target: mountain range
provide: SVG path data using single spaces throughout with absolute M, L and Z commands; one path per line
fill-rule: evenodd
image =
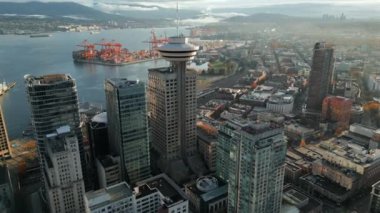
M 72 2 L 52 2 L 48 3 L 36 2 L 16 3 L 10 2 L 0 2 L 0 15 L 5 16 L 22 16 L 33 17 L 60 18 L 70 18 L 70 17 L 83 20 L 112 20 L 125 19 L 125 17 L 120 16 L 113 14 L 106 13 L 83 5 Z
M 95 3 L 90 7 L 72 2 L 48 2 L 50 3 L 34 2 L 19 3 L 9 2 L 0 2 L 0 15 L 15 16 L 13 15 L 40 16 L 53 18 L 66 17 L 74 17 L 85 20 L 107 20 L 142 19 L 154 20 L 156 22 L 159 20 L 174 20 L 177 16 L 177 12 L 175 8 L 166 8 L 155 6 L 149 6 L 136 3 L 112 3 L 112 1 L 106 1 L 109 3 Z M 256 20 L 260 14 L 264 18 L 266 13 L 284 15 L 295 17 L 309 17 L 320 18 L 325 14 L 336 16 L 340 16 L 343 12 L 349 19 L 353 18 L 357 19 L 362 18 L 380 18 L 380 3 L 376 6 L 366 5 L 345 5 L 323 4 L 287 4 L 285 5 L 275 5 L 262 7 L 246 8 L 235 8 L 206 10 L 202 11 L 187 9 L 180 10 L 179 13 L 181 20 L 203 20 L 211 17 L 213 20 L 218 21 L 236 16 L 246 16 L 255 15 Z

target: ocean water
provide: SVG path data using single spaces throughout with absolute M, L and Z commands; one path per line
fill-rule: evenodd
M 153 61 L 120 67 L 113 67 L 89 64 L 74 64 L 72 58 L 72 51 L 78 49 L 77 45 L 86 39 L 91 42 L 100 42 L 102 39 L 118 41 L 131 51 L 149 48 L 149 44 L 143 42 L 149 40 L 151 29 L 120 29 L 116 30 L 108 30 L 92 35 L 88 32 L 67 32 L 53 33 L 51 37 L 39 38 L 29 38 L 29 36 L 24 36 L 6 35 L 0 36 L 0 80 L 5 80 L 8 82 L 17 82 L 16 86 L 6 94 L 0 97 L 0 103 L 3 110 L 10 139 L 14 139 L 22 136 L 22 131 L 29 126 L 30 120 L 30 112 L 26 97 L 24 81 L 24 75 L 29 74 L 37 76 L 46 74 L 61 73 L 66 73 L 71 75 L 76 81 L 80 102 L 90 102 L 104 105 L 105 100 L 104 87 L 104 80 L 108 78 L 117 77 L 123 77 L 134 80 L 146 81 L 148 68 L 167 66 L 167 62 L 163 60 Z M 176 28 L 155 29 L 156 36 L 171 35 L 176 35 Z M 183 29 L 183 34 L 189 33 Z

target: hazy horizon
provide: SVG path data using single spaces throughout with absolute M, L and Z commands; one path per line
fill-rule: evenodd
M 204 9 L 233 8 L 244 8 L 249 7 L 270 6 L 274 5 L 295 4 L 303 4 L 308 3 L 319 4 L 323 4 L 354 5 L 360 7 L 368 5 L 376 4 L 380 4 L 379 0 L 363 0 L 359 1 L 355 0 L 254 0 L 256 1 L 236 0 L 233 1 L 229 0 L 184 0 L 180 1 L 180 8 L 191 9 Z M 135 5 L 148 6 L 150 7 L 155 6 L 167 8 L 175 8 L 177 1 L 171 0 L 146 0 L 142 1 L 136 0 L 81 0 L 74 1 L 68 0 L 40 0 L 36 2 L 73 2 L 82 4 L 88 6 L 92 6 L 95 4 L 124 4 L 126 5 L 131 4 Z M 0 2 L 32 2 L 29 0 L 0 0 Z

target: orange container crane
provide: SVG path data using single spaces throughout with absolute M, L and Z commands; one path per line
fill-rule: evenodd
M 96 48 L 95 50 L 95 45 L 91 43 L 86 40 L 85 39 L 82 43 L 82 44 L 76 46 L 82 47 L 84 51 L 83 50 L 82 56 L 83 58 L 88 59 L 92 59 L 96 57 L 97 53 Z
M 157 38 L 157 37 L 154 30 L 151 31 L 151 36 L 150 40 L 145 42 L 150 44 L 150 55 L 151 57 L 155 56 L 154 57 L 159 55 L 157 50 L 159 46 L 160 46 L 169 42 L 169 40 L 166 36 L 162 38 Z

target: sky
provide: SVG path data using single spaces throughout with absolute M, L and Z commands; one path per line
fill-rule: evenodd
M 380 4 L 380 0 L 179 0 L 180 6 L 181 8 L 192 9 L 218 8 L 239 7 L 250 7 L 270 5 L 281 4 L 311 3 L 320 3 L 343 4 L 355 4 L 359 5 L 368 4 Z M 90 6 L 94 5 L 94 3 L 108 4 L 112 3 L 123 4 L 135 4 L 149 6 L 155 6 L 176 8 L 176 0 L 75 0 L 75 2 Z M 56 2 L 69 1 L 71 0 L 39 0 L 46 2 Z M 0 0 L 0 1 L 17 2 L 24 2 L 29 0 Z

